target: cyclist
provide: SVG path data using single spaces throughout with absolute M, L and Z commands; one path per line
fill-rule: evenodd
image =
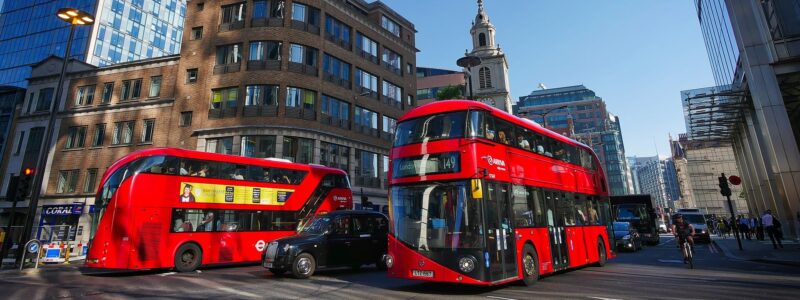
M 677 214 L 673 216 L 673 220 L 672 231 L 676 239 L 679 249 L 685 241 L 688 240 L 691 247 L 693 248 L 694 242 L 693 244 L 694 227 L 688 222 L 684 221 L 682 214 Z

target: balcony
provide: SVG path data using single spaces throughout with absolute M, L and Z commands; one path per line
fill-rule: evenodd
M 300 119 L 311 120 L 315 120 L 316 118 L 316 114 L 315 110 L 308 109 L 296 107 L 286 107 L 285 110 L 285 116 L 288 117 Z
M 227 64 L 215 65 L 213 70 L 213 74 L 217 75 L 220 74 L 231 73 L 240 71 L 240 63 L 235 63 L 231 64 Z
M 356 176 L 355 179 L 355 185 L 358 186 L 380 188 L 380 179 L 375 177 L 361 176 Z
M 292 72 L 303 74 L 316 77 L 318 76 L 318 68 L 315 66 L 308 65 L 301 63 L 292 62 L 290 61 L 288 66 L 288 70 Z
M 384 61 L 385 62 L 382 62 L 383 67 L 391 71 L 399 76 L 402 76 L 402 70 L 399 68 Z
M 251 27 L 283 27 L 284 25 L 284 19 L 282 18 L 273 17 L 269 18 L 255 18 L 251 20 Z
M 362 51 L 364 50 L 359 49 L 358 52 L 359 56 L 360 56 L 372 62 L 373 63 L 378 64 L 378 57 L 368 52 Z
M 352 43 L 348 41 L 346 41 L 326 32 L 325 34 L 325 38 L 329 41 L 349 51 L 353 50 L 352 49 Z
M 377 129 L 366 126 L 359 124 L 355 124 L 355 131 L 363 134 L 375 137 L 379 137 L 378 131 Z
M 275 70 L 277 71 L 281 69 L 281 60 L 248 60 L 247 63 L 247 71 L 260 70 Z
M 242 21 L 235 21 L 228 23 L 224 23 L 220 24 L 218 28 L 219 32 L 225 32 L 244 28 L 244 20 L 240 20 Z
M 243 112 L 243 117 L 248 117 L 267 116 L 274 117 L 278 115 L 278 106 L 274 105 L 250 105 L 244 107 Z
M 323 78 L 327 81 L 342 87 L 346 89 L 351 89 L 351 82 L 348 80 L 339 77 L 333 74 L 327 73 L 323 73 Z
M 314 34 L 319 35 L 320 33 L 320 28 L 317 26 L 304 22 L 295 20 L 291 20 L 291 25 L 289 26 L 293 29 L 304 31 Z
M 323 113 L 320 118 L 320 122 L 323 124 L 335 127 L 337 127 L 349 130 L 350 128 L 350 121 L 346 119 L 342 119 L 327 115 Z
M 225 108 L 215 109 L 211 108 L 213 109 L 209 109 L 208 116 L 209 119 L 213 119 L 230 118 L 235 117 L 237 112 L 236 108 Z

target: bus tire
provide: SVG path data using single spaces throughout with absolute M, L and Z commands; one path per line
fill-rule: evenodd
M 196 270 L 200 265 L 202 261 L 202 251 L 199 246 L 193 243 L 187 243 L 180 246 L 176 252 L 175 257 L 174 266 L 176 271 L 181 272 L 191 272 Z
M 603 267 L 607 262 L 607 253 L 606 248 L 603 241 L 602 240 L 598 242 L 598 258 L 599 256 L 598 262 L 594 265 L 597 267 Z
M 304 279 L 308 278 L 313 275 L 316 268 L 316 263 L 314 258 L 311 254 L 307 253 L 302 253 L 295 257 L 292 263 L 291 270 L 293 276 L 298 279 Z
M 538 256 L 534 248 L 530 244 L 526 244 L 523 248 L 522 253 L 522 258 L 523 276 L 522 280 L 525 286 L 530 286 L 536 284 L 539 278 L 539 269 Z

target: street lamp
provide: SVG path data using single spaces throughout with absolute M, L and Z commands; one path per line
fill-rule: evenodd
M 553 108 L 542 113 L 538 113 L 524 112 L 523 115 L 527 115 L 530 114 L 534 115 L 538 115 L 542 116 L 543 120 L 543 127 L 547 128 L 547 120 L 546 116 L 552 112 L 556 110 L 563 109 L 568 107 L 567 105 L 563 105 L 555 108 Z
M 60 74 L 54 99 L 51 108 L 43 142 L 40 147 L 39 155 L 34 169 L 38 171 L 33 174 L 34 175 L 29 204 L 28 215 L 22 233 L 20 243 L 24 243 L 30 238 L 33 222 L 38 205 L 38 201 L 40 197 L 46 162 L 53 133 L 56 114 L 62 93 L 66 73 L 70 55 L 71 46 L 76 26 L 83 25 L 92 25 L 94 22 L 94 16 L 86 12 L 73 8 L 60 8 L 56 14 L 60 20 L 70 23 L 70 30 L 64 55 Z M 24 247 L 19 247 L 17 254 L 17 260 L 21 266 L 23 262 Z
M 472 56 L 466 53 L 465 52 L 465 56 L 457 60 L 457 65 L 463 68 L 467 69 L 466 75 L 467 79 L 467 83 L 469 91 L 469 98 L 472 99 L 473 97 L 473 88 L 471 82 L 471 68 L 480 65 L 482 62 L 481 58 L 476 56 Z

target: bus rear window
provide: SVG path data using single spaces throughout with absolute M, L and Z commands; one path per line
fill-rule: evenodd
M 425 116 L 405 121 L 398 124 L 395 139 L 394 146 L 399 146 L 430 141 L 446 139 L 460 138 L 464 136 L 465 122 L 466 111 L 454 112 Z

